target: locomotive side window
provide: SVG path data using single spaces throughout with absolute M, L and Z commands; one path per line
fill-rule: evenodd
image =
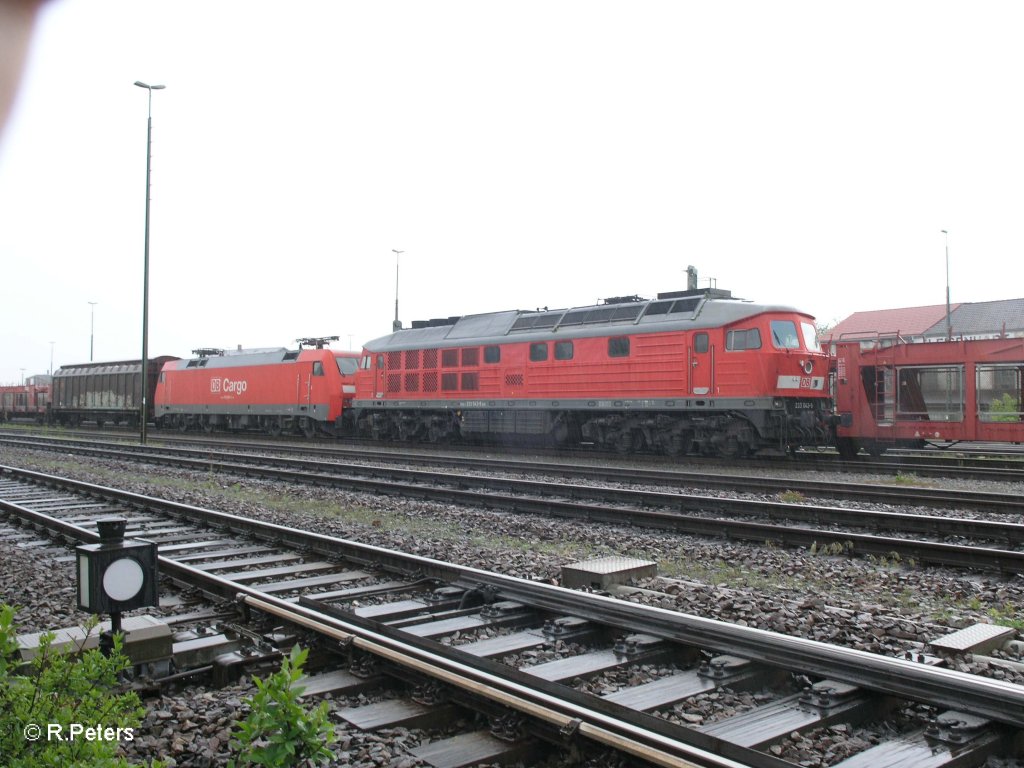
M 529 355 L 530 360 L 534 362 L 546 361 L 548 358 L 548 346 L 546 342 L 538 342 L 536 343 L 531 343 Z
M 626 357 L 630 355 L 630 341 L 629 337 L 614 337 L 608 339 L 608 357 Z
M 555 360 L 569 360 L 573 359 L 574 350 L 572 341 L 561 341 L 555 343 Z
M 457 367 L 459 358 L 459 349 L 444 349 L 442 352 L 442 367 Z
M 771 320 L 770 327 L 773 345 L 777 349 L 800 349 L 800 343 L 795 322 L 788 320 Z
M 323 366 L 321 361 L 315 361 L 313 364 L 313 376 L 324 376 L 324 371 Z
M 817 338 L 816 328 L 811 324 L 804 322 L 800 324 L 804 339 L 805 347 L 808 351 L 812 351 L 816 352 L 820 351 L 820 344 Z
M 726 337 L 726 349 L 729 351 L 737 351 L 759 349 L 761 348 L 761 341 L 759 329 L 753 329 L 728 331 Z
M 462 366 L 475 366 L 479 365 L 479 348 L 475 347 L 471 347 L 462 349 Z
M 495 364 L 500 362 L 501 356 L 501 350 L 500 346 L 486 346 L 484 349 L 484 362 L 490 364 Z
M 694 335 L 693 344 L 694 353 L 706 353 L 709 349 L 709 337 L 707 333 L 698 333 Z
M 458 387 L 458 373 L 443 373 L 441 377 L 441 387 L 442 391 L 457 391 Z

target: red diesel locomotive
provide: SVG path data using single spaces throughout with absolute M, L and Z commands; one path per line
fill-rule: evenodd
M 332 338 L 302 339 L 298 350 L 277 349 L 228 352 L 211 349 L 194 350 L 195 358 L 166 363 L 161 371 L 155 394 L 155 415 L 157 426 L 184 430 L 195 429 L 260 430 L 270 434 L 293 433 L 335 435 L 341 432 L 345 413 L 355 392 L 354 375 L 358 366 L 358 353 L 333 351 L 324 347 Z
M 661 294 L 654 301 L 624 296 L 593 306 L 558 310 L 506 311 L 421 323 L 366 343 L 356 382 L 353 416 L 358 433 L 381 439 L 441 441 L 458 437 L 471 439 L 527 437 L 561 445 L 589 443 L 627 453 L 645 448 L 673 455 L 689 452 L 738 456 L 764 449 L 783 451 L 799 445 L 826 443 L 829 427 L 828 359 L 818 346 L 812 317 L 791 308 L 740 301 L 720 289 L 693 290 Z
M 967 441 L 1024 442 L 1024 339 L 1016 338 L 909 343 L 897 336 L 835 341 L 834 362 L 836 425 L 836 445 L 842 457 L 854 457 L 862 447 L 877 456 L 890 447 L 920 447 L 927 442 Z

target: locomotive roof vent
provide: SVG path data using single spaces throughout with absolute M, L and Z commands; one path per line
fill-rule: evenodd
M 666 292 L 657 294 L 657 299 L 664 299 L 681 298 L 695 296 L 705 296 L 709 298 L 722 299 L 729 299 L 733 298 L 732 294 L 730 290 L 707 287 L 709 288 L 695 289 L 682 291 Z
M 412 329 L 419 329 L 435 327 L 439 327 L 455 325 L 463 317 L 459 316 L 452 316 L 447 318 L 434 318 L 427 320 L 422 320 L 412 321 L 411 325 Z
M 610 297 L 603 300 L 603 304 L 618 304 L 642 302 L 647 300 L 637 295 L 628 296 Z
M 206 358 L 214 356 L 222 356 L 225 354 L 225 350 L 220 348 L 200 348 L 192 350 L 192 354 L 200 358 Z

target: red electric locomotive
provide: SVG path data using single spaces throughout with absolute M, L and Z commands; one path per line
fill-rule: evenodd
M 355 392 L 354 375 L 358 366 L 358 353 L 336 352 L 324 347 L 336 337 L 299 340 L 300 349 L 249 350 L 234 352 L 210 349 L 194 350 L 195 358 L 167 363 L 162 369 L 155 396 L 157 426 L 182 430 L 199 429 L 259 430 L 276 435 L 285 432 L 300 432 L 308 436 L 318 434 L 335 435 L 342 429 L 347 408 Z
M 46 384 L 25 383 L 27 384 L 0 386 L 0 423 L 17 419 L 28 419 L 43 423 L 46 418 L 50 392 L 50 386 Z
M 979 441 L 1024 442 L 1024 340 L 1016 338 L 909 343 L 897 336 L 835 341 L 834 373 L 835 401 L 837 414 L 836 443 L 841 456 L 852 457 L 862 448 L 877 456 L 890 446 L 919 447 L 930 441 Z
M 365 344 L 353 409 L 358 431 L 375 438 L 438 441 L 454 438 L 530 437 L 559 445 L 589 443 L 627 453 L 645 448 L 673 455 L 693 451 L 734 456 L 769 448 L 779 450 L 826 441 L 829 420 L 828 359 L 817 343 L 812 317 L 791 308 L 735 300 L 727 290 L 692 290 L 661 294 L 654 301 L 624 296 L 593 306 L 558 310 L 508 311 L 419 323 Z

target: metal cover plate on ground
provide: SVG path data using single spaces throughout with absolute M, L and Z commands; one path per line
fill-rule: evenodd
M 568 588 L 587 587 L 605 589 L 609 586 L 623 584 L 635 579 L 648 578 L 658 575 L 656 562 L 621 556 L 609 556 L 580 562 L 562 567 L 561 574 L 562 587 Z
M 1016 633 L 1015 629 L 998 625 L 978 623 L 932 641 L 928 643 L 935 652 L 964 653 L 968 652 L 984 654 L 1002 646 L 1005 641 L 1013 638 Z

